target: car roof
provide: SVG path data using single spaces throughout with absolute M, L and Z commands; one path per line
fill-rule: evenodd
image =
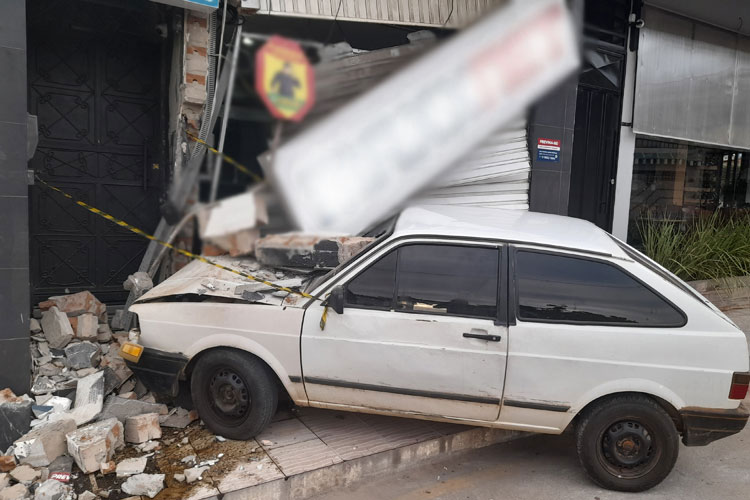
M 587 221 L 570 217 L 517 210 L 483 207 L 448 206 L 444 205 L 418 205 L 405 208 L 399 217 L 394 228 L 393 236 L 424 235 L 490 239 L 543 245 L 628 258 L 616 242 L 608 233 Z

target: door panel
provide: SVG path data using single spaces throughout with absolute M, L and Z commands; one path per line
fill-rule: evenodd
M 311 402 L 323 402 L 443 416 L 490 421 L 497 419 L 503 389 L 507 344 L 506 326 L 495 326 L 491 320 L 348 308 L 340 315 L 330 311 L 324 331 L 319 328 L 323 308 L 316 304 L 306 311 L 302 337 L 302 357 L 306 391 Z M 464 333 L 484 333 L 501 337 L 499 342 L 463 337 Z M 373 386 L 367 390 L 362 390 L 362 386 Z

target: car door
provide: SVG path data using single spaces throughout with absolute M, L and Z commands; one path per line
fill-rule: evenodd
M 403 244 L 383 251 L 359 264 L 342 280 L 345 291 L 345 307 L 341 315 L 329 309 L 325 329 L 319 328 L 323 306 L 316 302 L 306 310 L 301 342 L 302 368 L 307 395 L 313 405 L 335 407 L 339 405 L 455 418 L 491 421 L 497 418 L 502 397 L 507 350 L 506 300 L 499 301 L 497 297 L 506 295 L 502 283 L 507 283 L 503 249 L 495 245 L 423 242 Z M 503 305 L 499 312 L 498 301 Z

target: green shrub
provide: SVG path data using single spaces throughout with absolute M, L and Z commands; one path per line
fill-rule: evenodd
M 660 219 L 650 215 L 638 223 L 644 253 L 683 279 L 688 280 L 718 279 L 736 276 L 750 275 L 750 213 L 742 212 L 727 216 L 716 212 L 711 214 L 696 217 L 693 221 L 686 223 L 679 221 Z

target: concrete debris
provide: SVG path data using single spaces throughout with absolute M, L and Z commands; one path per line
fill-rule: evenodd
M 160 439 L 162 435 L 161 428 L 159 422 L 159 415 L 156 413 L 148 413 L 146 414 L 132 416 L 125 419 L 125 441 L 132 443 L 142 443 L 154 439 Z
M 40 324 L 38 320 L 34 318 L 31 318 L 29 324 L 30 328 L 30 332 L 36 334 L 36 333 L 40 333 L 42 329 Z
M 331 269 L 349 260 L 372 242 L 374 238 L 345 236 L 337 237 L 325 237 L 292 233 L 267 235 L 256 243 L 255 255 L 260 263 L 268 266 L 275 267 L 319 268 Z
M 82 378 L 97 372 L 97 368 L 89 367 L 91 368 L 87 368 L 76 370 L 75 372 L 75 376 L 81 378 Z
M 141 296 L 147 291 L 152 289 L 154 285 L 150 276 L 145 272 L 136 272 L 136 273 L 129 275 L 123 284 L 123 288 L 132 292 L 135 298 L 139 298 Z
M 8 472 L 13 470 L 16 466 L 15 457 L 8 455 L 2 455 L 0 458 L 0 472 Z
M 116 451 L 124 446 L 123 433 L 123 425 L 115 418 L 111 418 L 84 427 L 67 435 L 68 452 L 82 471 L 88 473 L 99 470 L 101 463 L 110 461 Z
M 225 198 L 211 206 L 198 212 L 199 232 L 201 239 L 226 251 L 232 256 L 246 255 L 253 252 L 256 243 L 260 237 L 260 225 L 267 224 L 268 216 L 264 199 L 256 190 Z
M 146 468 L 148 457 L 145 456 L 123 460 L 116 465 L 116 475 L 118 478 L 131 476 L 133 475 L 142 473 Z
M 69 483 L 73 464 L 73 459 L 67 455 L 62 455 L 53 461 L 47 468 L 49 472 L 49 478 L 65 483 Z
M 68 295 L 51 297 L 46 301 L 39 303 L 39 308 L 43 311 L 47 310 L 54 306 L 69 316 L 79 316 L 85 313 L 90 313 L 102 318 L 106 313 L 106 307 L 99 301 L 89 291 L 83 291 L 77 293 Z M 42 324 L 43 329 L 45 324 Z
M 157 441 L 147 441 L 147 442 L 140 444 L 136 447 L 139 451 L 144 452 L 150 452 L 160 448 L 160 443 Z
M 199 417 L 196 410 L 187 410 L 179 407 L 171 411 L 170 414 L 159 418 L 161 426 L 172 428 L 184 428 Z
M 137 400 L 138 398 L 136 393 L 132 391 L 130 392 L 128 392 L 120 394 L 119 397 L 126 399 Z
M 32 417 L 32 408 L 34 401 L 27 396 L 17 396 L 9 389 L 3 389 L 0 393 L 0 451 L 5 450 L 17 439 L 29 431 Z
M 41 472 L 28 465 L 20 465 L 15 468 L 9 473 L 12 479 L 27 486 L 31 485 L 35 481 L 41 476 Z
M 4 488 L 0 493 L 0 500 L 17 500 L 24 499 L 28 498 L 28 488 L 22 484 L 19 483 L 9 487 Z
M 50 362 L 40 365 L 37 371 L 38 374 L 44 376 L 48 377 L 52 376 L 61 375 L 62 369 Z
M 181 460 L 182 463 L 194 463 L 196 460 L 196 455 L 190 455 L 183 457 Z
M 76 422 L 71 419 L 64 419 L 48 423 L 34 429 L 14 442 L 14 455 L 21 464 L 27 464 L 37 467 L 47 466 L 66 452 L 66 434 L 76 430 Z
M 9 485 L 10 481 L 10 479 L 9 474 L 5 473 L 0 473 L 0 490 L 1 490 Z
M 83 340 L 91 340 L 97 338 L 98 330 L 98 317 L 90 313 L 86 313 L 79 316 L 78 317 L 75 333 L 76 337 Z
M 38 486 L 34 493 L 34 500 L 59 500 L 72 492 L 72 488 L 54 479 L 48 479 Z M 78 498 L 79 500 L 84 497 L 79 494 Z
M 202 479 L 202 474 L 211 467 L 208 466 L 198 466 L 183 470 L 187 483 L 192 483 L 198 480 Z
M 112 395 L 107 398 L 100 418 L 104 419 L 114 417 L 124 423 L 126 418 L 147 413 L 157 413 L 160 415 L 167 415 L 168 411 L 167 407 L 163 404 L 143 402 L 143 401 L 127 399 Z
M 180 482 L 185 482 L 186 478 L 186 475 L 184 474 L 175 473 L 173 477 L 174 477 L 175 481 Z
M 55 382 L 46 376 L 40 375 L 35 379 L 33 384 L 31 388 L 31 393 L 35 395 L 48 394 L 54 392 L 57 388 Z
M 62 348 L 68 344 L 73 337 L 74 333 L 66 314 L 53 306 L 43 313 L 41 324 L 46 339 L 51 348 Z
M 164 474 L 138 474 L 128 478 L 121 486 L 122 492 L 132 495 L 144 495 L 153 498 L 164 488 Z
M 77 383 L 74 409 L 69 412 L 79 426 L 80 425 L 89 422 L 98 416 L 102 411 L 104 395 L 104 383 L 103 372 L 99 371 L 80 379 Z
M 102 462 L 100 465 L 100 473 L 104 475 L 112 473 L 116 471 L 116 469 L 117 465 L 115 461 L 112 460 L 107 462 Z
M 86 491 L 78 495 L 77 500 L 96 500 L 97 497 L 98 496 L 90 491 Z
M 65 347 L 65 352 L 69 368 L 77 370 L 96 367 L 98 365 L 100 358 L 100 348 L 97 344 L 87 341 L 72 343 Z

